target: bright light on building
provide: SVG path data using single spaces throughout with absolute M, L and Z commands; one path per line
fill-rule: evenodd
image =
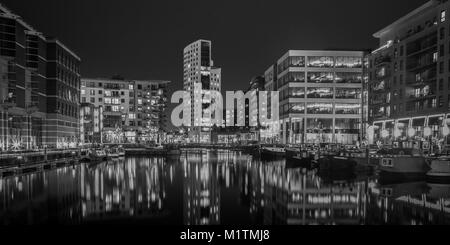
M 413 128 L 409 128 L 407 134 L 408 132 L 408 136 L 411 137 L 415 136 L 416 130 Z
M 389 131 L 385 129 L 383 129 L 381 133 L 381 135 L 384 139 L 385 138 L 389 137 Z
M 395 138 L 397 138 L 401 136 L 401 132 L 400 129 L 396 128 L 395 128 L 393 133 Z
M 427 137 L 431 136 L 432 132 L 431 128 L 429 127 L 425 127 L 424 130 L 424 136 Z
M 444 126 L 442 129 L 442 132 L 444 136 L 448 136 L 450 133 L 450 128 L 449 130 L 448 126 Z

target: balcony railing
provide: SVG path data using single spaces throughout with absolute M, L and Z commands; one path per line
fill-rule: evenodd
M 408 98 L 409 97 L 411 99 L 417 100 L 420 99 L 427 99 L 431 97 L 435 96 L 435 94 L 431 92 L 427 94 L 409 94 Z
M 390 63 L 392 59 L 391 56 L 387 55 L 384 55 L 379 57 L 374 60 L 374 65 L 376 66 L 381 64 Z

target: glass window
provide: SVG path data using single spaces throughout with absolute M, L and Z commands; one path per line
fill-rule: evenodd
M 305 88 L 301 87 L 290 87 L 289 90 L 289 97 L 294 98 L 305 98 Z
M 333 57 L 319 56 L 309 56 L 308 59 L 307 66 L 310 67 L 333 67 L 334 63 L 334 61 Z
M 361 104 L 347 103 L 343 104 L 339 103 L 336 103 L 335 108 L 335 113 L 338 114 L 360 114 L 360 112 Z
M 376 73 L 376 77 L 379 78 L 386 76 L 386 69 L 383 65 L 383 67 L 377 68 Z
M 336 118 L 335 121 L 335 133 L 338 134 L 358 134 L 360 129 L 360 120 L 358 119 L 342 119 Z
M 286 105 L 285 106 L 285 113 L 304 113 L 305 111 L 305 104 L 303 103 L 291 103 Z
M 336 57 L 336 61 L 335 66 L 337 68 L 362 68 L 362 58 L 358 57 Z
M 307 98 L 323 98 L 332 99 L 333 97 L 333 88 L 308 88 L 307 91 Z
M 289 66 L 292 67 L 305 67 L 305 57 L 303 56 L 292 56 L 290 57 L 289 58 Z
M 294 82 L 302 83 L 305 82 L 305 73 L 303 72 L 289 72 L 283 76 L 277 81 L 279 81 L 279 85 L 280 87 L 287 83 Z
M 361 89 L 357 88 L 336 88 L 335 91 L 335 98 L 338 99 L 360 99 L 361 97 Z
M 307 106 L 307 113 L 310 114 L 332 114 L 333 112 L 333 108 L 332 103 L 308 103 Z
M 362 81 L 362 75 L 359 73 L 340 72 L 337 72 L 335 77 L 336 81 L 336 83 L 361 83 Z
M 333 124 L 333 120 L 331 119 L 310 118 L 309 118 L 307 120 L 307 124 L 306 129 L 307 133 L 332 133 Z
M 441 22 L 445 22 L 446 18 L 446 11 L 444 10 L 442 11 L 441 12 Z
M 308 83 L 333 83 L 333 73 L 327 72 L 308 72 Z

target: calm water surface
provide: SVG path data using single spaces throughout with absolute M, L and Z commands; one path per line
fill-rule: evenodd
M 243 153 L 227 151 L 204 151 L 203 154 L 185 153 L 178 159 L 152 158 L 137 158 L 133 157 L 101 163 L 96 165 L 87 163 L 41 172 L 12 177 L 0 178 L 0 224 L 84 224 L 107 223 L 176 224 L 289 224 L 295 225 L 316 224 L 450 224 L 450 185 L 441 185 L 422 182 L 415 182 L 392 184 L 380 184 L 375 177 L 345 173 L 338 176 L 321 176 L 317 171 L 298 168 L 286 168 L 284 160 L 272 162 L 263 162 Z

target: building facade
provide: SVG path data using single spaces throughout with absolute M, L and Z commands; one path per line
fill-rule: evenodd
M 93 104 L 89 103 L 81 103 L 80 108 L 80 142 L 83 144 L 101 144 L 103 141 L 102 137 L 103 125 L 103 107 L 101 106 L 97 107 Z
M 360 51 L 322 51 L 290 50 L 277 61 L 276 66 L 273 66 L 266 71 L 266 90 L 279 91 L 280 105 L 279 111 L 280 115 L 279 136 L 278 141 L 282 143 L 321 143 L 354 144 L 360 140 L 360 136 L 362 117 L 361 107 L 362 99 L 363 62 L 364 52 Z
M 260 100 L 259 91 L 265 91 L 265 80 L 263 76 L 256 76 L 251 79 L 249 87 L 244 93 L 250 93 L 250 99 L 244 101 L 245 105 L 245 127 L 249 129 L 250 133 L 246 138 L 246 140 L 259 141 L 261 140 L 261 130 L 263 130 L 260 119 L 260 113 L 259 108 Z M 251 108 L 256 108 L 256 113 L 251 113 Z M 257 126 L 251 126 L 255 124 Z M 235 118 L 238 116 L 236 114 Z
M 1 124 L 3 129 L 0 136 L 2 149 L 7 150 L 29 149 L 39 147 L 75 147 L 78 142 L 78 115 L 79 111 L 80 59 L 76 54 L 56 39 L 45 36 L 2 5 L 0 5 L 0 56 L 6 66 L 6 72 L 7 86 L 3 86 L 3 96 L 0 106 Z
M 190 93 L 192 100 L 186 105 L 190 107 L 191 117 L 191 122 L 189 126 L 189 137 L 192 142 L 211 142 L 211 136 L 210 131 L 216 120 L 214 113 L 210 108 L 210 106 L 216 99 L 213 91 L 221 93 L 221 68 L 214 67 L 211 53 L 212 49 L 211 45 L 211 41 L 205 40 L 198 40 L 185 47 L 183 52 L 184 56 L 183 69 L 184 67 L 183 86 L 184 90 Z M 198 110 L 195 110 L 196 105 L 200 103 L 201 105 Z M 195 98 L 195 94 L 200 94 L 199 98 Z M 197 86 L 201 85 L 201 90 Z
M 81 103 L 91 103 L 94 108 L 102 108 L 102 143 L 109 143 L 160 142 L 160 137 L 166 123 L 165 111 L 167 103 L 167 86 L 169 81 L 154 80 L 142 81 L 138 80 L 104 79 L 99 79 L 83 78 L 81 84 Z
M 271 143 L 280 142 L 280 121 L 272 121 L 272 123 L 265 125 L 260 125 L 264 127 L 261 131 L 261 140 L 264 142 Z M 275 63 L 268 68 L 264 73 L 264 81 L 265 79 L 264 89 L 267 91 L 278 91 L 277 82 L 277 64 Z M 267 101 L 261 100 L 262 106 L 266 106 L 267 110 L 267 115 L 272 115 L 272 108 L 271 101 L 272 103 L 271 93 L 267 93 Z
M 450 28 L 449 24 L 450 12 L 450 3 L 446 1 L 430 1 L 374 34 L 374 37 L 379 39 L 380 46 L 369 55 L 369 120 L 372 125 L 368 133 L 371 143 L 395 144 L 404 147 L 428 147 L 430 142 L 441 145 L 449 132 L 448 128 L 450 103 Z

